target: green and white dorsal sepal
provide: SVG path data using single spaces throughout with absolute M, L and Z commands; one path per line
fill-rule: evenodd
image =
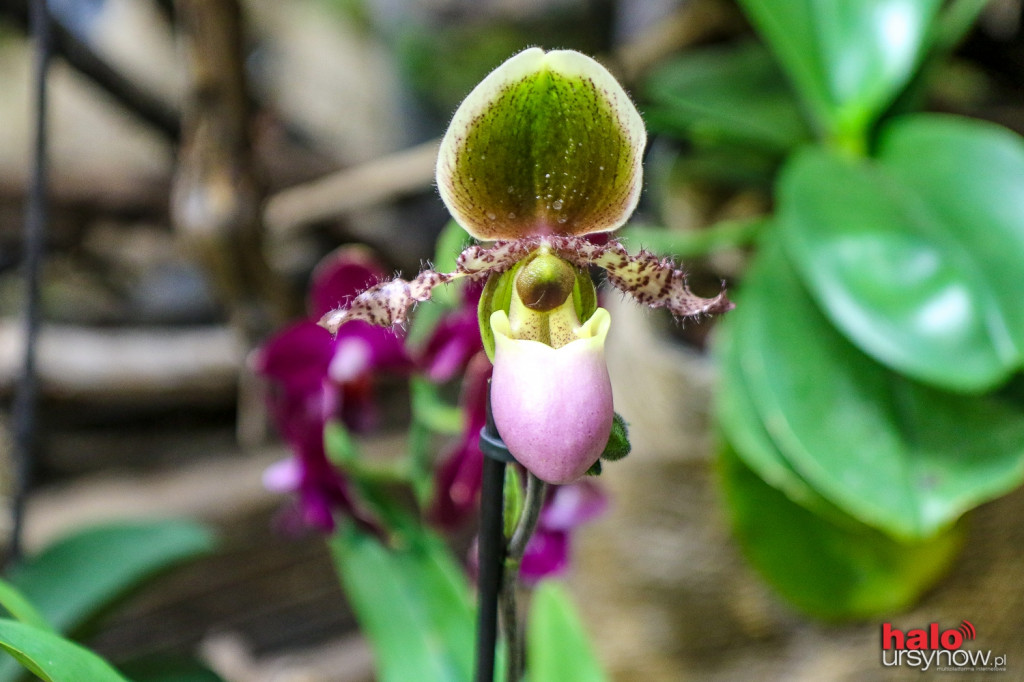
M 647 138 L 643 121 L 627 94 L 611 74 L 596 60 L 574 51 L 530 48 L 510 58 L 486 77 L 458 108 L 442 142 L 437 165 L 437 182 L 441 197 L 457 221 L 473 236 L 483 241 L 508 240 L 555 234 L 577 235 L 614 230 L 626 222 L 638 203 L 642 182 L 642 157 Z

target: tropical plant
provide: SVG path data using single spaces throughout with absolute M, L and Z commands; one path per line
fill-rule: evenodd
M 772 214 L 741 223 L 730 222 L 686 238 L 677 250 L 665 237 L 652 236 L 666 249 L 694 253 L 748 242 L 754 253 L 740 284 L 736 310 L 724 319 L 714 349 L 721 371 L 716 406 L 721 478 L 736 534 L 750 559 L 780 592 L 802 609 L 826 618 L 861 617 L 905 607 L 941 576 L 962 544 L 962 516 L 974 507 L 1014 489 L 1024 480 L 1024 406 L 1019 388 L 1024 355 L 1024 309 L 1020 304 L 1024 250 L 1024 141 L 1014 132 L 989 122 L 949 114 L 919 113 L 930 83 L 985 3 L 981 1 L 887 0 L 779 3 L 741 0 L 741 6 L 767 48 L 749 41 L 695 51 L 662 66 L 646 83 L 647 117 L 652 130 L 686 140 L 691 146 L 684 165 L 690 178 L 734 187 L 767 186 L 775 203 Z

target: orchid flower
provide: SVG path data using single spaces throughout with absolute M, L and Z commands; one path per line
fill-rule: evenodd
M 466 421 L 461 436 L 453 449 L 438 467 L 435 475 L 433 499 L 427 511 L 427 516 L 434 524 L 447 529 L 456 529 L 475 513 L 482 483 L 483 454 L 480 448 L 480 433 L 486 422 L 487 391 L 492 369 L 489 361 L 482 350 L 468 362 L 459 400 Z M 474 328 L 474 332 L 479 340 L 479 332 Z
M 581 526 L 594 520 L 606 511 L 608 504 L 607 496 L 595 480 L 587 478 L 570 484 L 549 487 L 541 510 L 538 524 L 527 545 L 519 566 L 519 575 L 525 582 L 534 585 L 546 578 L 557 578 L 565 574 L 569 567 L 572 553 L 572 535 Z M 471 575 L 479 575 L 479 538 L 472 543 L 468 556 L 468 567 Z
M 527 582 L 535 584 L 544 578 L 558 577 L 567 570 L 571 556 L 571 533 L 578 527 L 595 519 L 607 509 L 607 498 L 599 486 L 591 480 L 585 479 L 569 485 L 553 487 L 542 509 L 538 525 L 527 546 L 520 567 L 520 576 Z
M 490 395 L 496 426 L 511 454 L 536 476 L 550 483 L 566 484 L 580 477 L 597 461 L 608 440 L 613 421 L 611 386 L 603 355 L 604 341 L 611 322 L 607 311 L 597 308 L 595 290 L 588 271 L 593 265 L 605 270 L 609 283 L 647 306 L 667 308 L 677 319 L 722 312 L 732 307 L 724 292 L 709 300 L 690 293 L 680 267 L 643 250 L 632 255 L 614 238 L 602 243 L 588 236 L 621 228 L 636 207 L 642 186 L 641 160 L 647 137 L 642 120 L 623 88 L 601 64 L 577 52 L 530 49 L 515 55 L 487 76 L 460 105 L 441 143 L 436 174 L 440 196 L 457 222 L 473 237 L 490 245 L 473 244 L 460 255 L 454 272 L 423 271 L 411 281 L 398 279 L 378 284 L 322 318 L 320 324 L 332 332 L 355 320 L 385 326 L 403 325 L 413 305 L 428 300 L 434 287 L 459 279 L 486 283 L 479 306 L 479 322 L 486 350 L 495 364 Z
M 361 521 L 368 521 L 348 492 L 344 476 L 328 461 L 323 442 L 323 430 L 329 420 L 338 419 L 353 430 L 366 430 L 376 420 L 372 396 L 372 374 L 381 369 L 402 370 L 410 365 L 401 340 L 393 331 L 361 323 L 349 325 L 334 337 L 310 320 L 303 320 L 280 332 L 254 353 L 252 362 L 254 370 L 269 382 L 268 400 L 271 415 L 281 435 L 293 450 L 293 457 L 271 467 L 264 475 L 265 486 L 273 491 L 296 493 L 299 498 L 298 513 L 303 524 L 330 530 L 333 526 L 333 511 L 341 509 Z M 380 279 L 384 274 L 363 249 L 351 247 L 341 249 L 326 257 L 314 272 L 311 289 L 311 312 L 316 317 L 351 297 L 370 282 Z

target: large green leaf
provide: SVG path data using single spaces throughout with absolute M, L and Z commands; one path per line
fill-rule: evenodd
M 798 474 L 776 445 L 761 419 L 747 385 L 737 338 L 747 334 L 749 315 L 733 313 L 726 317 L 717 330 L 714 349 L 719 369 L 719 376 L 715 398 L 715 416 L 721 430 L 743 462 L 767 483 L 781 492 L 796 503 L 835 518 L 834 507 Z M 746 299 L 741 295 L 735 302 L 742 311 Z
M 1020 203 L 1022 188 L 1010 186 L 1009 179 L 1024 184 L 1024 156 L 1017 146 L 992 159 L 993 172 L 980 168 L 981 159 L 959 170 L 955 144 L 941 149 L 937 141 L 930 153 L 916 144 L 922 137 L 914 126 L 903 126 L 893 138 L 885 163 L 849 160 L 820 149 L 807 149 L 785 167 L 779 186 L 779 224 L 789 252 L 813 295 L 836 326 L 875 359 L 916 378 L 954 391 L 977 392 L 993 388 L 1021 366 L 1024 355 L 1024 315 L 1018 302 L 1022 281 L 1018 270 L 1024 259 L 1024 203 Z M 918 152 L 929 159 L 921 163 L 906 158 Z M 909 183 L 912 175 L 914 184 L 928 189 L 927 198 Z M 926 172 L 922 163 L 936 164 Z M 888 166 L 900 163 L 897 173 Z
M 48 631 L 7 619 L 0 619 L 0 647 L 31 672 L 46 682 L 128 682 L 115 669 L 93 653 Z
M 647 103 L 644 115 L 649 127 L 656 132 L 665 132 L 703 144 L 738 144 L 776 153 L 785 152 L 811 136 L 795 97 L 779 70 L 761 45 L 742 43 L 688 52 L 658 67 L 647 79 L 644 94 Z
M 741 4 L 759 31 L 768 41 L 803 97 L 826 130 L 839 136 L 860 137 L 908 80 L 916 67 L 927 33 L 942 0 L 787 0 L 741 0 Z
M 70 632 L 148 578 L 172 565 L 208 552 L 213 548 L 211 532 L 196 523 L 184 521 L 155 521 L 111 524 L 82 531 L 61 540 L 14 567 L 10 573 L 10 581 L 58 632 Z
M 608 679 L 597 661 L 593 647 L 569 597 L 561 586 L 551 580 L 539 583 L 533 594 L 527 631 L 527 654 L 530 682 L 603 682 Z
M 1001 357 L 1019 368 L 1024 358 L 1024 308 L 1022 304 L 1024 249 L 1024 139 L 1014 132 L 990 123 L 958 117 L 937 115 L 906 116 L 886 126 L 880 145 L 880 161 L 894 175 L 923 199 L 957 248 L 969 256 L 975 268 L 981 272 L 998 311 L 990 323 Z
M 916 542 L 899 542 L 850 518 L 841 523 L 819 516 L 796 504 L 776 489 L 768 485 L 741 462 L 734 451 L 726 444 L 721 449 L 719 459 L 719 478 L 725 494 L 737 540 L 750 561 L 782 596 L 807 613 L 830 620 L 872 617 L 902 609 L 910 605 L 945 573 L 962 544 L 963 533 L 960 527 L 940 532 L 937 536 Z
M 452 559 L 441 541 L 429 534 L 406 536 L 401 547 L 385 548 L 377 538 L 346 524 L 331 539 L 331 549 L 343 586 L 363 630 L 370 640 L 376 656 L 378 679 L 382 682 L 457 682 L 470 680 L 473 662 L 474 614 L 464 576 Z
M 767 433 L 796 472 L 822 495 L 856 519 L 902 538 L 924 538 L 934 535 L 969 509 L 1010 490 L 1024 480 L 1024 415 L 1018 407 L 995 396 L 972 397 L 939 391 L 914 382 L 879 365 L 855 348 L 828 323 L 807 295 L 777 243 L 764 243 L 747 277 L 742 305 L 729 315 L 747 317 L 741 326 L 746 332 L 737 337 L 745 384 Z

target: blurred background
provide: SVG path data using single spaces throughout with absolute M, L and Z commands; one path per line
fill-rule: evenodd
M 437 142 L 457 104 L 486 73 L 523 47 L 573 48 L 595 56 L 619 77 L 652 123 L 644 198 L 635 221 L 681 233 L 762 214 L 770 207 L 770 177 L 781 156 L 711 157 L 674 131 L 651 76 L 688 51 L 749 42 L 753 33 L 737 6 L 725 0 L 51 0 L 55 57 L 49 72 L 50 208 L 42 273 L 35 464 L 22 534 L 28 551 L 87 521 L 127 517 L 191 516 L 212 522 L 221 534 L 218 552 L 176 572 L 96 626 L 86 642 L 114 660 L 197 651 L 226 680 L 371 680 L 370 654 L 354 627 L 320 536 L 281 534 L 273 523 L 282 500 L 261 487 L 262 471 L 286 453 L 267 425 L 260 388 L 245 359 L 273 330 L 302 314 L 309 275 L 320 257 L 343 243 L 365 243 L 390 268 L 411 276 L 429 257 L 448 216 L 432 184 Z M 632 425 L 634 456 L 607 478 L 613 511 L 581 535 L 570 580 L 606 666 L 617 680 L 750 679 L 755 669 L 767 679 L 874 679 L 878 674 L 877 622 L 839 627 L 805 621 L 766 589 L 733 546 L 712 481 L 708 403 L 715 370 L 703 349 L 710 324 L 679 329 L 657 314 L 629 311 L 613 295 L 609 303 L 624 320 L 609 350 L 618 407 Z M 0 0 L 0 461 L 5 499 L 16 496 L 10 409 L 24 354 L 23 226 L 34 130 L 28 2 Z M 929 108 L 987 118 L 1024 133 L 1024 53 L 1020 0 L 992 0 L 925 93 Z M 1022 531 L 1001 523 L 1024 512 L 1018 493 L 984 508 L 956 575 L 978 575 L 982 565 L 1017 566 Z M 1020 575 L 995 571 L 988 583 L 953 581 L 926 597 L 917 620 L 966 618 L 964 608 L 1000 610 L 1000 596 Z M 687 264 L 694 288 L 705 295 L 737 277 L 746 263 L 745 249 L 733 247 Z M 367 448 L 384 452 L 400 447 L 408 407 L 402 383 L 382 385 L 383 421 Z M 4 514 L 0 525 L 10 537 L 11 518 Z

